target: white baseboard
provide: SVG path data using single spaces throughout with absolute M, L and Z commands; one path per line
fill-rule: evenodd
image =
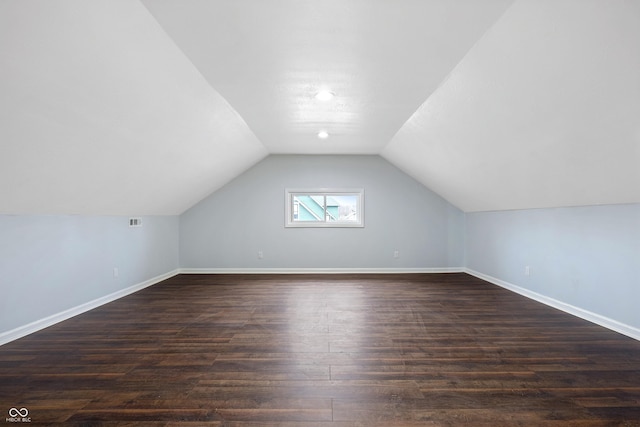
M 609 318 L 546 296 L 510 283 L 471 269 L 465 268 L 463 271 L 471 275 L 534 300 L 567 313 L 591 322 L 627 336 L 640 341 L 640 329 L 634 327 Z
M 447 273 L 464 272 L 464 268 L 460 267 L 444 268 L 180 268 L 180 274 L 366 274 L 370 273 L 377 274 L 427 273 Z
M 13 341 L 68 319 L 158 283 L 179 274 L 314 274 L 375 273 L 379 274 L 388 273 L 436 273 L 463 272 L 463 268 L 396 268 L 392 269 L 366 268 L 270 268 L 266 269 L 242 268 L 181 268 L 174 270 L 129 287 L 69 309 L 0 334 L 0 345 Z
M 179 268 L 170 272 L 157 276 L 145 281 L 77 306 L 36 321 L 30 323 L 0 334 L 0 346 L 38 331 L 83 313 L 148 287 L 179 274 Z
M 183 268 L 177 269 L 72 308 L 0 334 L 0 346 L 98 307 L 121 298 L 175 276 L 179 274 L 365 274 L 369 273 L 382 274 L 425 273 L 454 273 L 463 272 L 547 305 L 635 339 L 640 341 L 640 329 L 634 327 L 529 290 L 471 269 L 459 267 L 446 268 L 270 268 L 266 269 L 248 268 Z

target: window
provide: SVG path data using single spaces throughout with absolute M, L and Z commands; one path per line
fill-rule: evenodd
M 286 189 L 285 194 L 286 205 L 285 210 L 286 216 L 285 227 L 363 227 L 364 189 Z

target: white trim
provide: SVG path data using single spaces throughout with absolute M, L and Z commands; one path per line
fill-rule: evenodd
M 468 268 L 462 270 L 471 275 L 506 289 L 565 312 L 609 329 L 640 341 L 640 329 L 634 327 L 615 320 L 563 302 L 538 293 L 502 280 Z
M 463 267 L 446 267 L 444 268 L 182 268 L 179 270 L 180 274 L 366 274 L 370 273 L 379 274 L 425 273 L 455 273 L 464 272 Z
M 102 297 L 93 300 L 41 319 L 0 334 L 0 346 L 33 333 L 78 315 L 136 292 L 179 274 L 179 268 L 167 273 L 157 276 L 145 281 Z
M 440 273 L 463 272 L 464 268 L 458 267 L 452 268 L 329 268 L 270 268 L 266 269 L 246 268 L 180 268 L 104 296 L 30 323 L 5 332 L 0 334 L 0 346 L 86 312 L 103 305 L 121 298 L 180 274 L 335 274 L 364 273 L 387 274 L 412 273 Z
M 285 228 L 364 228 L 364 188 L 285 188 Z M 294 197 L 297 195 L 312 195 L 323 196 L 325 199 L 325 204 L 324 208 L 326 213 L 326 197 L 333 195 L 348 195 L 357 197 L 357 205 L 356 209 L 357 215 L 357 221 L 329 221 L 328 223 L 324 217 L 317 221 L 295 221 L 293 217 L 293 212 Z M 312 213 L 314 217 L 319 217 L 314 213 Z
M 369 273 L 382 274 L 425 273 L 458 273 L 463 272 L 534 300 L 640 341 L 640 329 L 630 326 L 609 318 L 560 301 L 471 269 L 459 267 L 446 267 L 444 268 L 266 268 L 179 268 L 137 284 L 64 311 L 0 334 L 0 346 L 28 335 L 88 311 L 126 296 L 180 274 L 365 274 Z

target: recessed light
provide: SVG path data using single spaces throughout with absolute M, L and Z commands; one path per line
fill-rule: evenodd
M 321 131 L 316 135 L 321 139 L 327 139 L 329 137 L 329 133 L 326 131 Z
M 320 90 L 315 96 L 315 98 L 321 101 L 328 101 L 332 99 L 335 95 L 334 93 L 328 90 Z

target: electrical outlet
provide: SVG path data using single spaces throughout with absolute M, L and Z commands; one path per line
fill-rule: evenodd
M 113 270 L 113 276 L 114 278 L 118 278 L 119 276 L 119 271 L 118 267 L 114 267 Z
M 524 272 L 525 276 L 529 276 L 531 274 L 531 270 L 530 266 L 525 266 Z
M 400 254 L 399 250 L 394 250 L 393 255 L 394 258 L 399 258 Z
M 264 257 L 263 250 L 262 252 L 261 250 L 257 252 L 258 259 L 263 259 Z

